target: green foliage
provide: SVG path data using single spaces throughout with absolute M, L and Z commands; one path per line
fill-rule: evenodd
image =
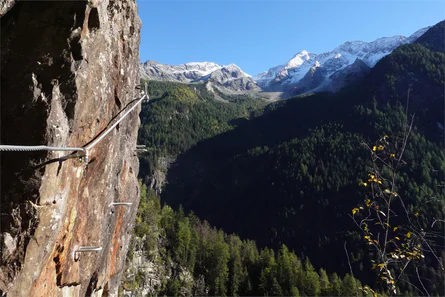
M 157 249 L 157 242 L 159 234 L 160 217 L 160 209 L 161 209 L 159 197 L 155 195 L 152 190 L 148 190 L 144 183 L 143 185 L 140 181 L 141 195 L 140 202 L 136 218 L 136 223 L 134 231 L 135 235 L 141 238 L 145 236 L 146 239 L 144 245 L 143 249 L 148 257 L 151 253 L 151 252 Z
M 321 293 L 320 286 L 320 280 L 319 276 L 308 259 L 306 259 L 304 267 L 305 272 L 305 276 L 302 282 L 301 290 L 303 291 L 304 295 L 309 296 L 317 296 Z M 353 296 L 351 295 L 344 295 L 347 296 Z
M 149 147 L 149 151 L 141 156 L 141 176 L 146 184 L 155 171 L 166 171 L 162 157 L 176 161 L 167 173 L 167 185 L 162 193 L 162 200 L 177 209 L 182 205 L 186 211 L 194 211 L 199 217 L 228 232 L 233 232 L 244 238 L 252 238 L 263 248 L 259 250 L 253 241 L 229 240 L 227 235 L 219 236 L 217 231 L 194 217 L 176 214 L 171 207 L 165 206 L 160 210 L 158 235 L 167 241 L 162 249 L 164 260 L 169 255 L 184 269 L 192 270 L 195 280 L 204 278 L 206 294 L 237 295 L 257 295 L 262 294 L 305 295 L 314 294 L 340 296 L 347 293 L 356 294 L 356 282 L 346 275 L 342 280 L 334 273 L 327 278 L 324 272 L 317 273 L 313 266 L 343 275 L 351 271 L 342 246 L 346 240 L 355 277 L 377 289 L 379 285 L 371 270 L 369 250 L 355 230 L 348 215 L 365 198 L 364 177 L 371 167 L 366 150 L 362 145 L 384 136 L 395 134 L 406 116 L 406 106 L 414 117 L 415 127 L 406 148 L 404 163 L 397 178 L 398 191 L 410 213 L 418 213 L 415 224 L 425 227 L 430 218 L 445 220 L 444 186 L 445 155 L 443 149 L 443 121 L 444 99 L 443 94 L 445 55 L 437 51 L 428 40 L 420 40 L 418 44 L 404 45 L 380 61 L 362 81 L 335 94 L 325 93 L 290 99 L 265 106 L 264 102 L 249 98 L 230 98 L 229 103 L 216 102 L 203 86 L 149 82 L 152 102 L 143 106 L 139 142 Z M 443 272 L 426 257 L 419 265 L 420 277 L 432 280 L 427 285 L 431 294 L 444 291 Z M 407 284 L 401 287 L 402 292 L 420 294 L 413 286 Z M 295 253 L 283 248 L 283 244 L 305 258 L 303 266 Z M 443 234 L 444 224 L 436 223 L 435 232 Z M 388 168 L 382 168 L 382 177 L 390 175 Z M 142 226 L 138 234 L 142 234 L 149 228 Z M 138 224 L 145 221 L 141 212 Z M 279 251 L 267 250 L 266 245 Z
M 342 296 L 342 282 L 341 280 L 336 273 L 333 273 L 330 278 L 331 287 L 330 296 Z
M 171 177 L 161 198 L 172 206 L 182 204 L 186 210 L 193 210 L 196 214 L 228 232 L 233 232 L 245 238 L 253 238 L 261 246 L 270 246 L 277 249 L 283 244 L 310 258 L 317 269 L 321 267 L 344 275 L 350 271 L 342 244 L 347 240 L 354 274 L 366 283 L 378 283 L 372 273 L 368 248 L 359 238 L 349 217 L 350 210 L 363 200 L 365 189 L 361 185 L 364 173 L 368 173 L 371 166 L 364 144 L 399 131 L 406 115 L 406 105 L 409 90 L 409 113 L 415 113 L 415 127 L 406 150 L 406 164 L 401 165 L 398 183 L 407 207 L 419 212 L 419 225 L 426 224 L 426 216 L 443 219 L 445 212 L 438 202 L 432 203 L 431 196 L 444 202 L 443 182 L 442 169 L 445 165 L 445 155 L 440 146 L 443 133 L 436 122 L 443 122 L 443 72 L 433 70 L 445 64 L 444 55 L 415 44 L 401 47 L 380 61 L 362 83 L 335 94 L 318 94 L 302 98 L 295 98 L 268 105 L 262 115 L 251 119 L 226 132 L 200 142 L 180 155 L 169 173 Z M 264 273 L 264 281 L 273 282 L 273 277 L 266 278 Z M 437 231 L 443 230 L 443 224 L 437 224 Z M 441 275 L 436 265 L 435 272 Z M 282 287 L 283 292 L 291 289 Z M 299 288 L 301 295 L 306 293 Z
M 141 164 L 141 176 L 145 177 L 152 173 L 158 165 L 158 158 L 168 156 L 175 157 L 193 146 L 200 141 L 230 130 L 243 121 L 247 121 L 252 117 L 261 114 L 261 110 L 265 105 L 265 101 L 246 97 L 233 98 L 230 103 L 218 102 L 208 92 L 205 87 L 199 85 L 191 86 L 176 83 L 164 82 L 155 82 L 149 81 L 148 86 L 151 102 L 143 104 L 140 116 L 142 121 L 139 133 L 138 143 L 146 145 L 149 150 L 140 156 Z
M 154 252 L 160 264 L 165 266 L 168 271 L 168 278 L 156 289 L 157 295 L 180 296 L 200 292 L 204 292 L 197 295 L 218 296 L 249 296 L 256 295 L 279 296 L 300 296 L 300 292 L 306 296 L 321 296 L 322 292 L 329 293 L 328 277 L 326 271 L 322 269 L 318 275 L 307 258 L 303 266 L 297 255 L 283 244 L 277 254 L 270 248 L 259 249 L 252 240 L 241 240 L 236 234 L 228 235 L 210 226 L 207 222 L 198 220 L 193 213 L 185 215 L 181 206 L 177 212 L 167 205 L 160 208 L 151 208 L 141 203 L 140 212 L 148 211 L 159 220 L 151 220 L 148 216 L 138 215 L 135 232 L 138 237 L 142 235 L 145 241 L 152 240 L 145 234 L 141 234 L 142 230 L 157 230 L 156 244 L 162 247 Z M 134 280 L 126 282 L 126 289 L 136 290 L 139 285 L 145 281 L 143 273 L 138 271 Z M 142 186 L 144 191 L 141 195 L 145 199 L 143 203 L 148 204 L 152 201 L 158 201 L 158 197 L 149 190 Z M 188 274 L 192 275 L 192 281 L 186 281 L 184 276 Z M 151 197 L 147 202 L 147 197 Z
M 320 295 L 323 296 L 330 296 L 331 294 L 332 289 L 331 286 L 328 276 L 325 270 L 324 269 L 320 269 L 319 273 L 320 277 Z
M 343 296 L 356 296 L 361 293 L 360 292 L 355 280 L 354 279 L 350 274 L 346 274 L 342 282 L 342 287 L 341 291 Z

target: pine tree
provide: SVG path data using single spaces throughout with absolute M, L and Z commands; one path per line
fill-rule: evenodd
M 266 248 L 261 251 L 260 257 L 261 273 L 259 282 L 259 286 L 261 294 L 266 295 L 270 295 L 272 291 L 273 287 L 273 281 L 275 277 L 276 273 L 276 264 L 273 250 Z
M 175 249 L 176 261 L 182 265 L 182 266 L 189 267 L 190 253 L 191 240 L 192 238 L 191 229 L 189 225 L 188 219 L 184 219 L 178 223 L 177 241 L 177 245 Z
M 229 262 L 229 294 L 232 296 L 238 296 L 241 285 L 244 281 L 245 277 L 242 265 L 241 260 L 240 252 L 242 243 L 238 236 L 230 235 L 229 238 L 229 250 L 230 255 Z
M 221 230 L 216 233 L 215 240 L 211 254 L 212 259 L 211 264 L 208 268 L 210 269 L 210 281 L 211 285 L 213 285 L 211 294 L 221 296 L 225 296 L 227 293 L 227 287 L 229 272 L 228 266 L 229 254 L 229 249 L 228 245 L 224 240 L 224 235 Z
M 342 296 L 342 282 L 341 280 L 336 273 L 333 273 L 330 278 L 331 290 L 329 295 L 332 296 Z
M 306 257 L 306 259 L 304 267 L 304 276 L 302 290 L 306 296 L 318 296 L 320 293 L 320 281 L 319 276 L 310 262 Z
M 280 285 L 279 284 L 276 278 L 274 277 L 272 282 L 272 286 L 270 295 L 273 296 L 284 296 L 283 292 Z
M 331 293 L 331 285 L 329 281 L 329 279 L 325 270 L 321 268 L 319 273 L 320 277 L 320 295 L 323 296 L 329 296 Z
M 291 288 L 296 287 L 296 280 L 297 276 L 296 272 L 296 268 L 291 261 L 291 257 L 290 253 L 285 245 L 282 245 L 278 253 L 277 266 L 277 274 L 279 282 L 283 291 L 283 295 L 291 295 Z
M 291 290 L 290 296 L 296 296 L 296 297 L 300 296 L 300 293 L 297 287 L 292 287 Z
M 346 274 L 342 282 L 342 289 L 341 289 L 343 297 L 344 296 L 358 296 L 359 292 L 358 288 L 356 286 L 356 282 L 354 278 L 349 274 Z

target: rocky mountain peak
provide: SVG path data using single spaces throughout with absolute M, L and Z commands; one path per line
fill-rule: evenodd
M 304 50 L 298 53 L 284 65 L 279 65 L 259 74 L 255 75 L 254 79 L 263 90 L 272 91 L 285 91 L 295 89 L 308 91 L 323 90 L 323 86 L 331 86 L 332 82 L 328 80 L 337 72 L 343 70 L 362 69 L 363 67 L 345 68 L 355 63 L 358 59 L 368 67 L 372 67 L 383 57 L 390 53 L 399 46 L 403 44 L 413 42 L 429 28 L 422 28 L 408 37 L 398 35 L 390 37 L 382 37 L 370 42 L 358 41 L 348 41 L 340 45 L 331 51 L 326 52 L 319 54 L 310 53 Z M 316 85 L 312 82 L 314 89 L 308 89 L 301 86 L 307 79 L 303 80 L 307 73 L 314 72 L 314 66 L 324 70 L 317 73 L 324 73 L 325 79 L 318 78 L 320 85 Z M 338 74 L 337 78 L 343 76 Z
M 227 94 L 251 92 L 258 89 L 251 76 L 242 71 L 240 67 L 233 63 L 226 65 L 220 65 L 210 62 L 197 62 L 174 65 L 163 64 L 151 61 L 146 61 L 140 65 L 141 76 L 143 79 L 165 81 L 179 82 L 188 84 L 193 83 L 211 83 L 208 87 L 211 91 L 215 88 Z

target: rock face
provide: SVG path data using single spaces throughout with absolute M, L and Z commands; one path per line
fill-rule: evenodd
M 137 179 L 139 163 L 134 151 L 136 144 L 140 107 L 136 107 L 110 134 L 91 150 L 88 164 L 80 163 L 78 158 L 61 158 L 72 152 L 1 152 L 1 237 L 0 292 L 9 296 L 117 296 L 117 289 L 123 269 L 130 236 L 139 201 L 139 189 Z M 15 3 L 11 1 L 1 7 L 1 143 L 15 145 L 43 145 L 67 147 L 81 147 L 91 141 L 112 122 L 113 118 L 135 98 L 140 96 L 135 87 L 139 82 L 139 60 L 140 24 L 135 0 L 49 1 L 44 2 L 22 1 Z M 103 248 L 99 252 L 82 253 L 77 260 L 73 252 L 81 246 L 98 246 Z M 113 201 L 133 202 L 130 207 L 109 207 Z

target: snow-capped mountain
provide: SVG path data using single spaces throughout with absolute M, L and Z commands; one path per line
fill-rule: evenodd
M 254 79 L 263 90 L 272 91 L 284 91 L 293 95 L 299 94 L 307 92 L 328 90 L 333 91 L 337 91 L 341 86 L 345 85 L 345 80 L 352 80 L 360 78 L 382 58 L 390 53 L 400 45 L 413 42 L 429 29 L 429 27 L 417 31 L 409 37 L 400 36 L 384 37 L 371 42 L 356 41 L 346 42 L 331 51 L 319 54 L 311 53 L 304 50 L 298 53 L 284 65 L 280 65 L 272 68 L 265 72 L 255 75 Z M 350 76 L 349 71 L 353 71 Z
M 226 94 L 234 94 L 258 91 L 260 90 L 251 77 L 251 76 L 245 73 L 235 64 L 230 64 L 225 66 L 210 62 L 195 62 L 178 65 L 171 65 L 163 64 L 153 61 L 147 61 L 140 64 L 140 68 L 141 78 L 145 79 L 161 81 L 168 81 L 186 83 L 202 83 L 206 84 L 209 90 L 217 89 Z
M 414 42 L 431 27 L 427 27 L 417 31 L 409 37 L 397 36 L 379 38 L 371 42 L 355 41 L 347 41 L 331 51 L 319 54 L 308 52 L 304 50 L 298 53 L 284 65 L 279 65 L 252 77 L 244 72 L 236 64 L 221 65 L 211 62 L 195 62 L 178 65 L 171 65 L 163 64 L 150 60 L 140 64 L 141 79 L 187 83 L 200 83 L 205 84 L 208 90 L 213 91 L 217 90 L 227 95 L 242 94 L 261 94 L 266 96 L 280 94 L 284 97 L 310 92 L 323 91 L 331 91 L 336 92 L 346 85 L 351 83 L 363 77 L 378 61 L 401 45 Z

